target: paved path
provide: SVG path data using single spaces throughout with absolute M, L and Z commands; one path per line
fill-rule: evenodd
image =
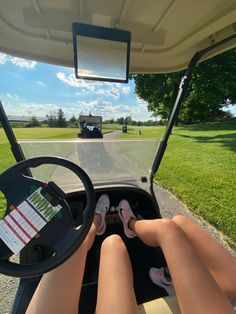
M 0 314 L 6 314 L 10 313 L 11 309 L 17 289 L 19 283 L 19 279 L 17 278 L 10 277 L 0 274 Z
M 115 138 L 122 132 L 119 130 L 115 130 L 117 131 L 114 131 L 107 133 L 104 134 L 104 138 Z

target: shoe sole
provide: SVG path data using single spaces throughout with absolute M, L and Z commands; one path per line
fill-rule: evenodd
M 128 228 L 128 227 L 124 222 L 124 220 L 121 212 L 122 208 L 121 209 L 119 205 L 119 207 L 118 214 L 123 225 L 125 235 L 129 238 L 133 238 L 136 237 L 136 236 L 133 231 Z

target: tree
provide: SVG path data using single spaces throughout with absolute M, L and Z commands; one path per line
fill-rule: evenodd
M 66 127 L 66 119 L 64 113 L 61 108 L 58 110 L 57 117 L 57 126 L 60 127 Z
M 124 119 L 123 117 L 119 118 L 118 118 L 116 122 L 119 124 L 123 125 L 125 120 Z
M 202 63 L 197 66 L 193 74 L 188 91 L 188 97 L 183 101 L 179 116 L 179 121 L 186 123 L 192 123 L 210 121 L 214 120 L 221 115 L 223 118 L 226 113 L 222 110 L 229 102 L 236 103 L 236 50 L 234 49 Z M 148 110 L 166 120 L 169 116 L 172 109 L 175 97 L 177 93 L 179 83 L 184 71 L 175 73 L 154 75 L 156 74 L 141 74 L 133 75 L 135 83 L 135 90 L 138 96 L 148 102 Z
M 70 118 L 69 123 L 69 125 L 72 127 L 78 127 L 78 121 L 74 115 Z
M 108 123 L 112 124 L 115 123 L 113 118 L 111 119 L 110 119 Z
M 130 124 L 128 125 L 132 124 L 132 117 L 130 116 L 126 116 L 125 120 L 125 124 Z
M 55 115 L 49 114 L 51 115 L 48 115 L 46 116 L 47 120 L 46 122 L 49 127 L 56 127 L 57 125 L 57 119 Z
M 27 129 L 28 128 L 33 127 L 40 127 L 41 126 L 41 122 L 34 116 L 33 116 L 30 121 L 30 122 L 26 124 Z
M 111 124 L 115 123 L 114 119 L 113 118 L 103 121 L 103 124 Z
M 232 113 L 228 110 L 226 112 L 225 110 L 224 119 L 226 120 L 230 120 L 234 119 L 234 117 Z

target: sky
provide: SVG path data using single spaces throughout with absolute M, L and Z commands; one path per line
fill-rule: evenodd
M 67 119 L 71 118 L 74 115 L 78 118 L 80 114 L 102 115 L 104 121 L 111 118 L 116 119 L 122 117 L 131 116 L 133 120 L 142 121 L 153 119 L 147 109 L 147 103 L 136 96 L 134 89 L 135 85 L 133 80 L 130 80 L 128 84 L 78 80 L 74 77 L 74 69 L 23 59 L 0 53 L 0 98 L 6 111 L 7 115 L 37 117 L 43 118 L 47 115 L 56 115 L 59 108 L 63 110 Z M 230 106 L 225 110 L 230 110 L 236 117 L 236 106 Z
M 128 84 L 112 83 L 93 81 L 77 80 L 74 75 L 74 69 L 33 61 L 18 58 L 0 53 L 0 98 L 6 111 L 7 115 L 22 116 L 31 116 L 44 117 L 47 115 L 56 114 L 60 107 L 68 119 L 74 115 L 77 117 L 81 114 L 86 114 L 101 115 L 104 120 L 113 118 L 116 119 L 122 117 L 131 116 L 133 120 L 142 121 L 153 119 L 147 109 L 147 103 L 137 97 L 134 91 L 134 83 L 131 79 Z

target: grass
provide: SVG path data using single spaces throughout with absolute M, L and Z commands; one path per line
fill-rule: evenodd
M 153 137 L 161 138 L 163 135 L 165 131 L 165 127 L 163 126 L 152 127 L 150 126 L 142 126 L 138 127 L 134 126 L 128 126 L 128 133 L 124 133 L 120 134 L 120 137 L 123 138 L 155 138 Z M 141 133 L 141 135 L 138 134 L 138 130 L 140 129 Z
M 74 128 L 25 128 L 17 128 L 13 129 L 16 136 L 18 140 L 22 140 L 27 139 L 31 140 L 44 139 L 53 139 L 51 140 L 58 139 L 70 139 L 77 138 L 77 134 L 79 130 L 80 129 Z M 1 128 L 0 133 L 0 135 L 3 131 Z M 2 140 L 6 139 L 4 136 Z
M 0 163 L 0 173 L 4 170 L 8 168 L 10 166 L 14 164 L 14 159 L 11 152 L 10 147 L 10 145 L 6 143 L 0 144 L 0 156 L 1 154 Z M 6 207 L 6 201 L 4 196 L 1 191 L 0 194 L 0 218 L 1 218 L 5 211 Z M 0 134 L 1 142 L 2 142 L 3 139 L 1 129 L 0 130 Z
M 215 123 L 212 123 L 174 128 L 168 144 L 168 146 L 159 170 L 155 177 L 158 182 L 187 204 L 188 208 L 205 219 L 231 239 L 228 239 L 232 247 L 236 248 L 236 230 L 235 226 L 236 216 L 236 156 L 236 122 Z M 121 137 L 126 138 L 136 137 L 140 138 L 151 137 L 160 137 L 164 131 L 164 127 L 139 127 L 143 135 L 138 136 L 138 128 L 131 127 L 128 134 L 122 134 Z
M 104 134 L 117 130 L 121 130 L 122 128 L 122 126 L 118 124 L 103 124 L 102 129 L 102 133 Z
M 210 123 L 202 125 L 194 125 L 182 127 L 175 127 L 170 138 L 166 152 L 159 170 L 155 178 L 161 185 L 169 190 L 184 202 L 195 213 L 205 219 L 229 237 L 229 241 L 232 247 L 236 248 L 236 230 L 235 226 L 236 216 L 235 203 L 236 205 L 236 194 L 235 190 L 236 182 L 236 121 L 228 123 Z M 77 129 L 47 129 L 43 128 L 27 129 L 22 129 L 18 128 L 14 130 L 18 139 L 63 139 L 76 138 Z M 161 138 L 165 130 L 165 127 L 129 127 L 128 134 L 120 134 L 120 138 Z M 0 163 L 0 171 L 2 171 L 14 163 L 10 149 L 2 129 L 0 129 L 0 152 L 1 156 Z M 112 130 L 114 125 L 103 125 L 103 131 Z M 113 129 L 120 129 L 120 126 L 115 125 Z M 138 136 L 138 129 L 140 129 L 142 134 Z

